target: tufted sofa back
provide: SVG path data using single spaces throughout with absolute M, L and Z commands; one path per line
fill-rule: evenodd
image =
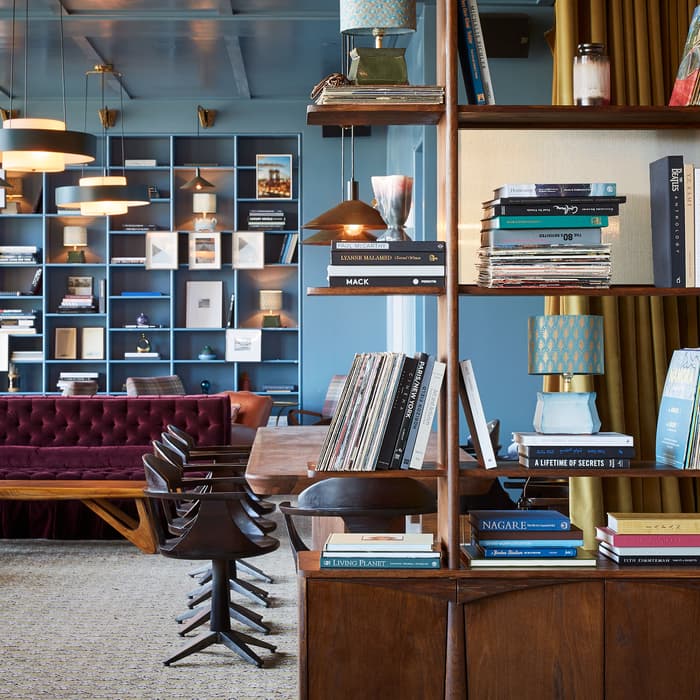
M 229 444 L 230 440 L 230 402 L 228 397 L 219 395 L 155 396 L 133 397 L 100 395 L 68 397 L 54 396 L 12 396 L 0 397 L 0 445 L 43 447 L 83 447 L 139 445 L 149 446 L 152 439 L 158 439 L 169 423 L 173 423 L 192 435 L 199 445 Z

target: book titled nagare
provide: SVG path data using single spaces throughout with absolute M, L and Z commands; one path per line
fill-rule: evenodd
M 473 510 L 469 512 L 469 520 L 478 530 L 569 530 L 571 525 L 568 517 L 557 511 L 538 509 L 531 510 Z

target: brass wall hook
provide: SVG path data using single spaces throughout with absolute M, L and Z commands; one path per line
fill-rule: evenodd
M 197 107 L 197 113 L 200 124 L 202 128 L 208 128 L 214 126 L 216 117 L 217 111 L 212 109 L 206 109 L 199 104 Z

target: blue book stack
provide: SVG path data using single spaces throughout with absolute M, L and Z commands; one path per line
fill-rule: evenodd
M 578 528 L 572 526 L 568 517 L 554 510 L 476 510 L 469 513 L 471 529 L 471 543 L 463 545 L 463 551 L 472 567 L 485 566 L 572 566 L 595 565 L 595 557 L 587 556 L 579 548 L 583 546 L 583 534 Z

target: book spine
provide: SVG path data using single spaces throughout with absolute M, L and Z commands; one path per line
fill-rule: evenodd
M 506 184 L 494 190 L 494 198 L 505 197 L 572 197 L 595 196 L 616 196 L 617 192 L 616 183 L 605 182 L 607 183 L 589 182 L 591 183 L 530 183 Z
M 684 242 L 685 264 L 685 287 L 697 287 L 695 277 L 695 236 L 694 193 L 694 165 L 690 163 L 685 163 L 683 174 L 684 216 Z
M 596 527 L 596 538 L 617 547 L 660 547 L 664 546 L 669 547 L 700 547 L 700 534 L 669 534 L 665 533 L 659 534 L 618 534 L 607 528 Z
M 327 266 L 328 276 L 359 275 L 390 277 L 397 276 L 403 277 L 414 276 L 420 277 L 429 275 L 444 276 L 445 272 L 444 265 L 433 265 L 429 264 L 421 265 L 415 265 L 411 264 L 403 265 L 386 264 L 376 265 L 334 265 L 332 264 Z
M 635 457 L 635 447 L 591 446 L 582 446 L 578 447 L 560 446 L 518 445 L 518 454 L 530 458 L 554 458 L 573 459 L 577 458 L 600 459 L 630 459 Z
M 473 537 L 473 544 L 478 544 L 481 548 L 486 549 L 490 547 L 517 548 L 555 547 L 561 549 L 564 545 L 568 547 L 576 548 L 584 545 L 584 538 L 562 540 L 556 539 L 547 540 L 539 539 L 482 539 L 478 536 Z
M 480 530 L 488 530 L 523 531 L 534 530 L 538 531 L 549 530 L 561 530 L 565 529 L 562 525 L 567 523 L 558 517 L 552 518 L 543 515 L 536 517 L 523 518 L 515 511 L 513 515 L 492 517 L 486 517 L 476 516 L 471 512 L 470 519 L 475 527 Z
M 504 547 L 496 546 L 486 546 L 481 542 L 480 544 L 485 558 L 529 558 L 536 557 L 540 558 L 559 557 L 575 557 L 577 553 L 577 547 L 551 547 L 539 546 L 523 548 L 508 546 Z
M 331 265 L 358 266 L 388 265 L 400 267 L 401 266 L 416 265 L 445 266 L 445 250 L 435 251 L 398 251 L 364 250 L 353 251 L 345 250 L 332 250 L 330 258 Z
M 331 244 L 331 251 L 376 251 L 405 253 L 410 252 L 412 253 L 425 251 L 445 254 L 445 244 L 441 241 L 419 241 L 407 240 L 405 241 L 333 241 Z
M 320 568 L 346 568 L 379 569 L 402 569 L 406 568 L 427 569 L 440 569 L 440 557 L 428 558 L 408 557 L 398 558 L 388 558 L 379 556 L 365 557 L 344 557 L 326 556 L 322 555 L 320 558 Z
M 433 367 L 427 394 L 416 436 L 416 438 L 409 468 L 414 469 L 420 469 L 423 463 L 430 433 L 446 368 L 446 363 L 435 361 Z
M 694 239 L 693 243 L 694 259 L 694 267 L 695 273 L 694 286 L 700 286 L 700 168 L 695 167 L 693 174 L 693 231 Z
M 489 219 L 482 220 L 482 230 L 501 229 L 559 228 L 580 227 L 592 227 L 599 228 L 608 226 L 608 216 L 570 215 L 566 216 L 558 215 L 549 216 L 500 216 Z
M 458 54 L 467 100 L 467 104 L 478 104 L 477 100 L 472 75 L 472 69 L 471 65 L 472 51 L 476 60 L 476 53 L 473 43 L 473 34 L 471 26 L 471 20 L 467 5 L 467 0 L 459 0 L 458 4 L 458 8 L 459 15 L 457 21 L 459 26 L 458 41 Z
M 394 452 L 412 384 L 418 361 L 412 357 L 405 357 L 403 363 L 392 405 L 382 440 L 376 464 L 376 469 L 387 469 L 391 468 Z
M 608 516 L 608 527 L 613 530 L 618 534 L 665 534 L 669 532 L 676 534 L 696 534 L 700 533 L 700 518 L 690 520 L 686 519 L 682 520 L 660 519 L 625 519 L 620 517 L 612 519 Z
M 407 433 L 400 464 L 400 469 L 406 469 L 410 468 L 411 459 L 414 449 L 419 426 L 426 399 L 435 360 L 433 356 L 428 356 L 423 371 L 413 409 Z
M 328 279 L 330 287 L 424 287 L 433 286 L 442 287 L 445 283 L 445 276 L 411 276 L 407 277 L 399 276 L 394 276 L 388 277 L 382 276 L 360 275 L 343 275 L 341 276 L 329 276 Z
M 563 216 L 586 215 L 597 216 L 601 215 L 614 216 L 619 214 L 619 203 L 595 204 L 573 204 L 569 203 L 561 204 L 552 203 L 548 204 L 538 203 L 535 197 L 532 204 L 493 204 L 483 208 L 483 218 L 488 218 L 496 216 L 529 216 L 533 215 L 542 216 L 549 216 L 556 215 Z
M 496 228 L 481 232 L 481 247 L 488 247 L 545 246 L 556 244 L 600 245 L 602 241 L 602 233 L 601 228 L 583 228 L 558 228 L 504 229 Z
M 700 555 L 679 556 L 629 555 L 620 555 L 603 548 L 599 548 L 600 553 L 619 564 L 626 565 L 646 566 L 665 565 L 690 565 L 692 566 L 700 564 Z
M 658 287 L 685 287 L 684 215 L 683 156 L 671 154 L 650 163 L 650 199 L 654 284 Z
M 475 82 L 475 93 L 479 87 L 476 81 L 478 77 L 482 84 L 483 94 L 485 104 L 495 104 L 495 99 L 486 52 L 485 43 L 482 31 L 477 3 L 477 0 L 467 0 L 471 21 L 474 44 L 476 50 L 477 60 L 477 64 L 474 68 L 472 74 L 472 78 Z
M 631 466 L 630 459 L 626 458 L 581 458 L 577 457 L 571 458 L 536 458 L 520 456 L 519 463 L 527 468 L 548 469 L 625 469 Z
M 472 438 L 478 460 L 483 467 L 488 469 L 497 467 L 496 458 L 491 441 L 472 364 L 470 360 L 466 359 L 460 362 L 460 397 Z

